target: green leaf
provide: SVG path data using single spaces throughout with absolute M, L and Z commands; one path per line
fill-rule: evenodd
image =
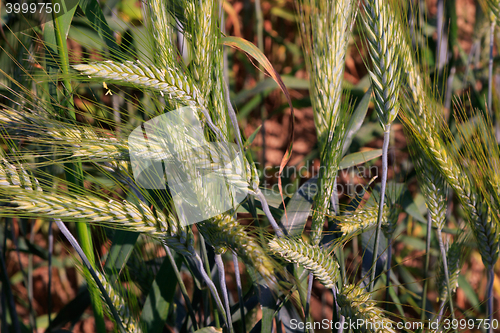
M 48 332 L 61 328 L 68 323 L 76 323 L 84 312 L 90 305 L 90 294 L 88 288 L 82 288 L 75 298 L 66 304 L 59 312 L 56 317 L 52 320 L 51 324 L 47 329 Z
M 254 140 L 256 136 L 259 132 L 262 126 L 261 124 L 248 138 L 245 143 L 244 148 L 245 149 L 249 147 L 252 143 Z
M 117 276 L 122 271 L 125 266 L 137 240 L 139 235 L 139 233 L 132 232 L 123 230 L 116 230 L 113 237 L 112 241 L 112 245 L 109 251 L 105 266 L 104 267 L 104 271 L 111 276 L 116 274 Z M 111 279 L 112 282 L 115 279 Z
M 175 275 L 174 270 L 168 259 L 164 259 L 146 299 L 144 305 L 141 315 L 141 321 L 144 325 L 147 333 L 162 332 L 171 306 L 177 285 L 177 281 L 174 277 Z M 180 259 L 177 263 L 178 267 L 180 266 Z
M 346 169 L 353 166 L 360 164 L 365 163 L 382 155 L 382 150 L 380 149 L 374 149 L 376 150 L 372 150 L 364 152 L 359 152 L 347 155 L 341 161 L 339 166 L 339 170 Z
M 317 191 L 317 185 L 316 187 L 317 178 L 315 177 L 310 179 L 299 188 L 294 194 L 286 206 L 287 216 L 283 215 L 281 219 L 281 224 L 286 235 L 290 237 L 302 234 L 309 215 L 310 213 L 314 197 Z
M 112 55 L 116 55 L 119 48 L 116 43 L 113 33 L 109 26 L 97 0 L 80 0 L 79 4 L 85 15 L 91 23 L 93 28 L 105 42 Z
M 480 302 L 474 290 L 467 280 L 464 275 L 459 275 L 458 280 L 459 287 L 464 293 L 468 300 L 474 308 L 475 310 L 480 311 Z
M 355 135 L 358 131 L 363 123 L 364 119 L 365 119 L 371 97 L 372 91 L 371 86 L 366 92 L 351 116 L 347 129 L 344 141 L 343 154 L 345 154 L 350 146 Z
M 231 101 L 236 105 L 240 105 L 251 97 L 267 91 L 271 91 L 280 87 L 278 85 L 273 78 L 266 78 L 256 84 L 253 88 L 241 91 Z M 289 89 L 302 89 L 306 90 L 309 89 L 309 80 L 304 79 L 300 79 L 289 75 L 285 75 L 281 77 L 285 86 Z

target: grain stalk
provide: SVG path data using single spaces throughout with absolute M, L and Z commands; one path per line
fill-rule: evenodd
M 224 301 L 226 318 L 227 318 L 228 328 L 231 333 L 233 333 L 234 329 L 232 325 L 232 320 L 229 300 L 226 283 L 224 265 L 221 253 L 215 253 L 215 261 L 217 268 L 219 276 L 219 283 L 222 293 Z
M 426 156 L 424 152 L 417 150 L 419 149 L 413 143 L 411 151 L 414 158 L 415 167 L 421 190 L 425 198 L 427 208 L 432 224 L 436 229 L 438 239 L 446 286 L 451 291 L 451 284 L 445 246 L 442 237 L 442 230 L 445 226 L 446 218 L 447 196 L 448 189 L 444 180 L 440 175 L 439 172 L 432 163 Z M 447 293 L 447 298 L 452 317 L 454 318 L 454 307 L 451 293 Z M 444 304 L 440 308 L 438 318 L 439 323 L 442 317 L 442 313 L 444 310 Z
M 311 272 L 326 288 L 330 289 L 334 287 L 339 278 L 339 266 L 335 259 L 325 249 L 321 248 L 317 245 L 311 245 L 306 243 L 300 239 L 290 239 L 283 237 L 281 238 L 276 238 L 270 241 L 269 244 L 271 251 L 280 256 L 285 260 L 291 263 L 298 264 Z
M 493 110 L 492 89 L 493 91 L 493 62 L 494 36 L 495 28 L 497 24 L 500 20 L 500 0 L 485 0 L 488 8 L 490 12 L 489 14 L 491 23 L 490 22 L 489 47 L 488 77 L 488 103 L 487 105 L 490 116 L 495 120 L 495 125 L 496 137 L 498 141 L 500 137 L 500 129 L 499 120 L 496 116 Z
M 389 319 L 385 317 L 382 310 L 375 306 L 376 302 L 370 298 L 370 294 L 366 292 L 366 290 L 356 285 L 344 285 L 344 287 L 338 294 L 338 301 L 341 313 L 345 318 L 349 318 L 352 322 L 356 322 L 361 319 L 364 323 L 363 329 L 367 332 L 383 332 L 387 333 L 396 332 L 390 327 L 395 327 L 395 324 Z
M 399 18 L 395 14 L 387 1 L 379 0 L 367 0 L 362 4 L 364 15 L 362 15 L 369 53 L 372 61 L 373 68 L 369 72 L 375 95 L 375 109 L 384 132 L 384 136 L 382 156 L 382 170 L 380 198 L 372 266 L 371 282 L 369 287 L 369 291 L 373 290 L 376 272 L 375 268 L 378 257 L 378 247 L 382 222 L 387 178 L 388 164 L 387 159 L 391 125 L 397 116 L 399 107 L 398 99 L 401 71 L 401 53 L 398 47 L 403 37 L 396 23 Z
M 346 52 L 353 22 L 357 12 L 355 3 L 351 0 L 346 0 L 331 2 L 320 2 L 308 0 L 299 0 L 298 4 L 300 19 L 300 24 L 309 73 L 314 117 L 320 150 L 321 166 L 318 181 L 318 192 L 314 199 L 313 221 L 311 228 L 312 244 L 318 244 L 321 238 L 325 216 L 330 212 L 329 208 L 340 161 L 345 131 L 344 121 L 348 113 L 348 108 L 342 104 L 342 84 Z

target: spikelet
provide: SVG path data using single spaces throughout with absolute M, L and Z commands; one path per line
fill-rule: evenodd
M 290 263 L 298 264 L 311 272 L 325 287 L 330 289 L 334 287 L 340 276 L 339 266 L 335 259 L 325 250 L 316 245 L 307 244 L 301 239 L 288 239 L 283 237 L 281 238 L 275 238 L 269 242 L 269 246 L 272 251 Z
M 158 0 L 150 0 L 146 2 L 149 17 L 155 18 L 147 21 L 153 38 L 154 47 L 157 55 L 155 58 L 156 63 L 158 67 L 166 69 L 173 66 L 176 62 L 176 57 L 177 55 L 175 51 L 177 47 L 173 38 L 175 31 L 171 21 L 170 13 L 173 9 L 168 6 L 172 6 L 171 2 Z
M 369 72 L 375 95 L 375 108 L 377 112 L 379 120 L 384 130 L 387 131 L 388 127 L 396 118 L 399 110 L 398 99 L 401 80 L 401 63 L 402 59 L 401 55 L 400 44 L 403 38 L 398 28 L 398 18 L 389 4 L 388 0 L 365 0 L 363 3 L 364 15 L 362 15 L 368 44 L 368 49 L 372 60 L 373 68 Z
M 221 34 L 217 24 L 219 8 L 219 2 L 212 0 L 206 0 L 204 1 L 187 1 L 185 4 L 185 12 L 187 24 L 185 31 L 186 36 L 190 39 L 192 48 L 193 76 L 197 82 L 203 97 L 207 100 L 212 88 L 212 74 L 214 55 L 216 51 L 215 49 L 219 47 L 218 36 Z M 222 92 L 217 93 L 222 94 Z
M 461 268 L 460 255 L 464 245 L 462 242 L 456 241 L 452 243 L 447 252 L 447 260 L 449 281 L 452 293 L 456 293 L 455 292 L 458 286 L 458 278 L 460 274 Z M 448 288 L 443 270 L 443 265 L 440 261 L 439 270 L 437 274 L 438 279 L 437 284 L 439 293 L 438 296 L 438 300 L 448 300 Z
M 246 264 L 251 266 L 256 269 L 259 274 L 265 279 L 273 283 L 276 281 L 274 273 L 274 265 L 271 259 L 262 247 L 248 232 L 246 228 L 242 225 L 233 217 L 227 214 L 222 214 L 207 221 L 198 223 L 197 227 L 209 244 L 213 246 L 217 253 L 222 253 L 229 249 L 233 250 L 243 259 Z
M 370 294 L 363 288 L 353 285 L 344 285 L 343 289 L 337 294 L 337 301 L 343 316 L 351 322 L 357 322 L 358 320 L 362 320 L 364 324 L 362 327 L 358 327 L 358 332 L 385 332 L 389 333 L 396 332 L 393 328 L 396 327 L 395 323 L 385 317 L 382 310 L 375 306 L 376 302 L 370 299 Z
M 160 211 L 156 211 L 156 218 L 152 210 L 143 203 L 135 204 L 128 201 L 119 202 L 111 200 L 106 201 L 99 198 L 86 195 L 68 195 L 60 193 L 55 194 L 43 193 L 36 178 L 30 176 L 20 164 L 17 168 L 3 159 L 0 162 L 0 194 L 7 196 L 10 203 L 16 205 L 12 209 L 18 214 L 25 216 L 54 218 L 78 220 L 84 219 L 86 222 L 99 224 L 118 229 L 123 229 L 143 233 L 160 240 L 179 253 L 189 255 L 194 251 L 194 239 L 190 230 L 177 223 L 172 215 L 166 215 Z
M 107 280 L 100 272 L 96 270 L 95 272 L 99 279 L 106 292 L 111 300 L 113 305 L 116 309 L 119 317 L 127 333 L 139 333 L 143 332 L 136 320 L 132 315 L 126 301 L 124 300 L 122 296 L 118 294 L 112 286 Z M 103 295 L 101 293 L 101 297 L 106 305 L 105 309 L 107 312 L 109 317 L 113 319 L 113 316 L 111 315 L 111 311 Z
M 39 195 L 20 193 L 13 196 L 12 203 L 16 204 L 15 210 L 20 214 L 30 216 L 78 220 L 83 219 L 87 222 L 118 229 L 128 230 L 145 234 L 164 242 L 173 249 L 182 254 L 188 255 L 192 253 L 194 240 L 189 230 L 177 224 L 172 216 L 167 216 L 158 210 L 154 216 L 152 210 L 143 203 L 134 204 L 125 200 L 121 202 L 110 200 L 109 202 L 96 197 L 77 195 L 71 196 L 63 194 L 47 194 Z
M 161 93 L 168 96 L 175 101 L 184 105 L 197 106 L 204 109 L 206 106 L 206 102 L 195 85 L 186 77 L 179 74 L 179 71 L 171 68 L 163 69 L 159 69 L 153 66 L 146 65 L 138 61 L 134 62 L 128 61 L 124 63 L 119 63 L 111 61 L 105 61 L 103 62 L 94 62 L 87 64 L 74 65 L 73 67 L 84 75 L 117 83 L 134 85 L 146 89 L 150 89 Z
M 432 163 L 424 154 L 420 154 L 420 156 L 416 156 L 414 159 L 415 166 L 420 187 L 425 199 L 426 205 L 431 218 L 432 223 L 437 229 L 442 230 L 445 224 L 446 218 L 447 196 L 447 187 L 445 181 L 436 168 Z M 414 151 L 413 155 L 418 155 Z
M 343 237 L 348 238 L 360 233 L 368 230 L 377 226 L 378 206 L 371 206 L 369 207 L 364 207 L 355 211 L 350 215 L 344 216 L 337 219 L 339 220 L 338 224 L 342 233 L 343 233 Z M 382 220 L 383 225 L 387 224 L 387 218 L 390 213 L 389 209 L 386 204 L 384 207 L 383 222 Z

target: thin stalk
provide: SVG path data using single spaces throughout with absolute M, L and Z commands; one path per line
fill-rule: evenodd
M 345 259 L 343 247 L 342 246 L 337 248 L 337 253 L 340 269 L 342 285 L 346 282 L 346 278 Z M 337 178 L 335 178 L 333 190 L 331 200 L 331 208 L 336 216 L 340 215 L 339 203 L 339 199 L 337 191 Z
M 436 63 L 437 65 L 438 71 L 440 71 L 444 64 L 442 60 L 442 50 L 443 46 L 442 44 L 444 25 L 444 0 L 438 0 L 437 5 L 437 38 L 436 55 L 437 59 Z
M 0 272 L 2 272 L 2 291 L 5 290 L 2 294 L 6 293 L 6 297 L 8 302 L 9 313 L 11 318 L 11 328 L 13 332 L 20 333 L 21 331 L 18 316 L 15 305 L 14 296 L 13 296 L 9 278 L 7 274 L 7 271 L 4 259 L 4 252 L 0 247 L 0 263 L 1 267 Z M 5 239 L 7 234 L 5 231 L 4 235 Z M 7 222 L 5 227 L 7 229 Z M 2 310 L 5 311 L 5 309 Z
M 494 31 L 496 23 L 496 21 L 492 20 L 490 27 L 490 42 L 488 70 L 488 103 L 487 107 L 491 117 L 494 117 L 494 113 L 492 107 L 492 98 L 493 76 L 493 59 L 494 37 Z
M 424 267 L 424 280 L 422 296 L 422 306 L 421 321 L 424 321 L 426 317 L 426 311 L 427 295 L 429 275 L 430 251 L 431 241 L 432 219 L 430 212 L 428 210 L 427 214 L 427 218 L 426 241 L 426 253 Z
M 71 82 L 68 78 L 69 70 L 69 57 L 67 51 L 68 50 L 65 36 L 61 28 L 61 23 L 60 19 L 54 18 L 54 28 L 59 54 L 60 64 L 60 68 L 64 76 L 63 83 L 66 97 L 68 97 L 69 106 L 67 109 L 69 117 L 73 120 L 77 120 L 74 110 L 74 105 L 72 97 L 72 89 Z M 91 302 L 95 320 L 95 325 L 97 333 L 105 333 L 104 311 L 101 302 L 99 291 L 95 285 L 90 281 L 91 277 L 87 271 L 84 274 L 88 284 L 91 298 Z M 80 245 L 84 253 L 93 264 L 95 261 L 90 230 L 90 226 L 85 223 L 76 223 L 77 233 Z M 83 186 L 83 172 L 81 162 L 79 161 L 70 165 L 71 172 L 66 172 L 69 181 L 78 186 Z M 54 2 L 59 0 L 52 0 Z
M 377 227 L 375 235 L 375 239 L 373 252 L 371 280 L 370 285 L 369 292 L 373 290 L 375 281 L 377 257 L 378 257 L 378 248 L 380 240 L 380 234 L 381 230 L 386 188 L 387 177 L 388 167 L 388 148 L 390 140 L 390 132 L 391 124 L 386 126 L 386 130 L 384 133 L 384 138 L 382 152 L 382 169 L 381 186 L 379 208 L 377 222 Z
M 390 235 L 388 239 L 388 253 L 386 273 L 386 289 L 385 298 L 386 302 L 385 306 L 386 310 L 388 310 L 389 304 L 389 291 L 391 286 L 390 283 L 391 268 L 392 256 L 392 235 Z
M 262 11 L 261 4 L 260 0 L 255 0 L 256 25 L 257 37 L 257 45 L 260 51 L 264 53 L 263 25 L 263 16 Z M 265 126 L 266 114 L 266 110 L 264 104 L 264 96 L 261 92 L 260 97 L 261 97 L 260 106 L 260 114 L 262 125 L 261 129 L 262 143 L 262 169 L 265 170 L 266 160 L 266 143 L 265 139 L 266 133 Z M 258 72 L 258 78 L 260 82 L 264 79 L 263 73 L 260 69 Z
M 179 270 L 169 247 L 165 244 L 163 244 L 165 250 L 168 258 L 176 276 L 179 286 L 188 310 L 189 316 L 190 316 L 193 323 L 193 327 L 196 331 L 198 328 L 194 310 L 193 310 L 191 302 L 186 288 Z
M 221 289 L 224 301 L 226 317 L 227 318 L 228 328 L 231 333 L 235 332 L 234 331 L 232 324 L 232 322 L 230 306 L 226 283 L 224 265 L 221 254 L 216 254 L 215 257 L 215 262 L 217 266 L 219 277 L 220 289 Z
M 334 307 L 333 316 L 333 322 L 335 323 L 340 321 L 342 323 L 343 316 L 341 316 L 340 312 L 340 308 L 337 302 L 337 294 L 338 294 L 336 285 L 332 288 L 333 296 L 333 303 Z M 343 331 L 343 325 L 341 325 L 340 326 L 337 332 L 338 333 L 342 333 Z
M 219 296 L 215 285 L 205 270 L 203 266 L 203 263 L 199 255 L 195 252 L 192 254 L 194 259 L 198 266 L 198 268 L 214 299 L 218 310 L 221 313 L 225 313 L 224 306 Z M 224 320 L 224 322 L 229 328 L 229 326 L 225 317 L 226 316 L 223 316 Z
M 20 254 L 18 237 L 16 237 L 14 233 L 12 233 L 13 243 L 15 244 L 15 248 L 18 260 L 19 268 L 24 280 L 25 285 L 27 286 L 27 290 L 29 305 L 29 310 L 28 308 L 29 316 L 29 322 L 33 329 L 35 328 L 36 316 L 33 307 L 32 294 L 32 287 L 30 283 L 30 264 L 28 261 L 28 272 L 26 272 L 22 263 L 21 254 Z M 22 233 L 22 237 L 23 235 L 26 239 L 26 232 L 22 226 L 22 224 L 18 220 L 18 225 Z M 13 220 L 11 220 L 11 227 L 13 230 Z
M 49 220 L 48 241 L 48 287 L 47 285 L 48 295 L 47 305 L 48 311 L 48 319 L 49 327 L 51 327 L 52 319 L 51 320 L 52 302 L 51 292 L 52 280 L 52 266 L 53 244 L 53 220 L 51 219 Z
M 452 318 L 455 319 L 454 308 L 452 300 L 452 292 L 451 292 L 448 268 L 446 253 L 446 251 L 442 237 L 442 234 L 441 229 L 437 228 L 437 233 L 443 264 L 443 268 L 445 275 L 445 279 L 447 287 L 448 293 L 448 301 Z M 441 312 L 444 312 L 444 305 L 440 310 L 440 313 L 438 317 L 438 321 L 440 321 L 442 317 L 442 313 Z
M 256 193 L 261 202 L 262 206 L 262 208 L 264 212 L 275 232 L 278 237 L 282 237 L 284 236 L 283 232 L 275 220 L 270 211 L 269 206 L 265 197 L 259 188 L 253 189 Z
M 490 48 L 489 52 L 488 75 L 488 103 L 487 107 L 490 115 L 494 121 L 495 125 L 495 136 L 498 142 L 499 141 L 500 135 L 500 128 L 498 120 L 492 106 L 492 102 L 493 76 L 493 59 L 494 37 L 494 32 L 497 20 L 493 19 L 490 26 Z
M 206 271 L 210 272 L 210 268 L 207 251 L 206 250 L 206 244 L 204 240 L 204 237 L 200 234 L 199 233 L 200 239 L 200 247 Z M 209 299 L 210 309 L 211 314 L 213 311 L 214 315 L 214 319 L 216 327 L 216 328 L 220 328 L 220 323 L 217 309 L 213 308 L 212 300 L 210 297 L 206 297 Z
M 37 331 L 37 325 L 36 314 L 32 304 L 34 303 L 33 300 L 34 295 L 33 290 L 33 255 L 30 251 L 30 253 L 28 257 L 28 266 L 27 270 L 28 282 L 28 299 L 30 303 L 30 320 L 32 327 L 33 331 Z M 34 238 L 34 223 L 31 224 L 30 237 L 30 241 L 33 245 L 35 243 Z
M 234 265 L 236 281 L 237 290 L 240 309 L 241 315 L 241 319 L 242 333 L 246 333 L 245 311 L 245 309 L 243 301 L 243 297 L 241 279 L 239 268 L 238 258 L 235 252 L 232 252 L 233 265 Z
M 493 306 L 494 299 L 493 295 L 494 277 L 495 279 L 494 267 L 490 267 L 488 268 L 488 272 L 487 281 L 488 279 L 487 288 L 487 316 L 489 320 L 490 326 L 488 333 L 493 333 L 492 328 L 493 310 L 494 304 Z
M 101 293 L 109 307 L 111 313 L 117 325 L 120 332 L 125 332 L 123 325 L 115 307 L 108 294 L 100 282 L 99 278 L 96 273 L 91 262 L 84 252 L 78 241 L 76 239 L 71 233 L 62 221 L 61 219 L 53 219 L 61 232 L 66 238 L 78 254 L 87 269 L 88 274 L 94 279 L 95 283 L 99 289 Z M 92 284 L 95 284 L 91 281 L 88 281 Z M 103 310 L 102 305 L 101 306 L 101 310 Z
M 313 282 L 314 278 L 313 273 L 309 273 L 308 280 L 308 287 L 306 299 L 305 314 L 305 319 L 306 321 L 310 321 L 310 298 L 311 300 Z

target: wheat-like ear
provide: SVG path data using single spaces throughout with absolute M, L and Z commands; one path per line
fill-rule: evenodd
M 446 255 L 448 268 L 449 284 L 452 294 L 455 293 L 458 286 L 458 278 L 460 274 L 461 268 L 461 253 L 465 244 L 460 241 L 456 241 L 451 244 L 448 250 Z M 442 259 L 437 274 L 438 279 L 437 284 L 439 293 L 438 297 L 438 301 L 441 300 L 446 301 L 448 297 L 448 287 L 443 270 L 444 264 L 443 266 Z
M 395 327 L 395 323 L 391 320 L 385 317 L 382 310 L 375 306 L 376 302 L 370 298 L 370 294 L 366 292 L 366 290 L 356 285 L 344 285 L 344 286 L 337 295 L 337 301 L 341 310 L 341 314 L 352 322 L 358 322 L 358 320 L 363 321 L 363 327 L 359 327 L 359 332 L 396 332 L 393 328 Z
M 102 62 L 93 62 L 86 64 L 82 64 L 74 65 L 73 68 L 92 78 L 97 78 L 106 81 L 111 81 L 118 84 L 124 84 L 133 85 L 143 89 L 149 89 L 158 92 L 183 105 L 196 106 L 202 109 L 206 108 L 206 102 L 199 90 L 191 80 L 186 76 L 180 75 L 178 70 L 174 68 L 161 69 L 154 66 L 150 66 L 137 61 L 136 62 L 128 61 L 124 63 L 120 63 L 112 61 L 106 61 Z
M 398 100 L 401 78 L 401 64 L 402 60 L 401 44 L 403 37 L 399 29 L 398 22 L 399 17 L 397 16 L 387 0 L 365 0 L 363 3 L 364 14 L 362 17 L 364 23 L 369 53 L 372 60 L 373 69 L 369 71 L 375 94 L 376 111 L 380 122 L 383 128 L 387 131 L 387 127 L 396 119 L 399 109 Z
M 378 211 L 378 206 L 362 207 L 351 214 L 340 217 L 336 217 L 339 226 L 344 238 L 348 238 L 376 227 L 377 223 Z M 384 226 L 387 222 L 387 219 L 390 213 L 389 207 L 384 206 L 383 222 Z
M 117 293 L 111 284 L 106 278 L 106 277 L 96 270 L 95 272 L 106 292 L 111 300 L 113 305 L 116 309 L 119 317 L 127 333 L 142 333 L 143 331 L 130 311 L 127 303 L 121 295 Z M 106 305 L 105 309 L 108 313 L 109 318 L 113 318 L 111 311 L 103 295 L 101 293 L 101 297 Z
M 414 163 L 421 191 L 423 193 L 428 211 L 431 216 L 432 224 L 441 231 L 445 225 L 446 217 L 447 195 L 447 186 L 443 178 L 439 173 L 439 171 L 427 157 L 423 152 L 417 153 L 417 147 L 409 145 L 413 147 L 410 151 L 414 157 Z
M 135 204 L 126 200 L 119 202 L 111 200 L 106 201 L 96 197 L 85 195 L 69 195 L 60 193 L 54 194 L 43 192 L 37 179 L 29 175 L 21 165 L 15 166 L 2 159 L 0 163 L 0 193 L 8 198 L 3 198 L 16 206 L 3 209 L 4 214 L 16 214 L 29 217 L 41 217 L 67 219 L 99 224 L 117 229 L 123 229 L 143 233 L 166 242 L 170 247 L 179 253 L 189 255 L 194 249 L 194 238 L 190 230 L 179 224 L 171 214 L 167 215 L 160 211 L 154 212 L 142 202 Z
M 267 281 L 273 284 L 277 283 L 275 271 L 276 266 L 268 254 L 249 232 L 247 228 L 239 223 L 234 217 L 228 214 L 222 214 L 207 221 L 198 223 L 197 227 L 209 244 L 213 246 L 217 253 L 222 253 L 229 249 L 234 250 L 243 261 L 248 265 L 252 267 Z
M 301 239 L 289 239 L 285 237 L 275 238 L 269 242 L 269 246 L 272 251 L 287 261 L 293 263 L 300 265 L 311 272 L 326 288 L 331 289 L 334 287 L 340 276 L 339 266 L 335 259 L 324 249 L 319 247 L 318 245 L 311 245 L 306 243 Z
M 298 4 L 301 21 L 301 30 L 310 77 L 310 81 L 314 119 L 321 153 L 321 167 L 318 179 L 318 186 L 319 190 L 314 199 L 313 222 L 311 228 L 311 239 L 313 244 L 317 244 L 320 240 L 325 217 L 329 213 L 330 200 L 334 191 L 334 185 L 337 175 L 346 128 L 345 123 L 349 109 L 345 104 L 342 97 L 342 86 L 346 53 L 353 23 L 357 12 L 357 7 L 354 0 L 327 1 L 299 0 Z

